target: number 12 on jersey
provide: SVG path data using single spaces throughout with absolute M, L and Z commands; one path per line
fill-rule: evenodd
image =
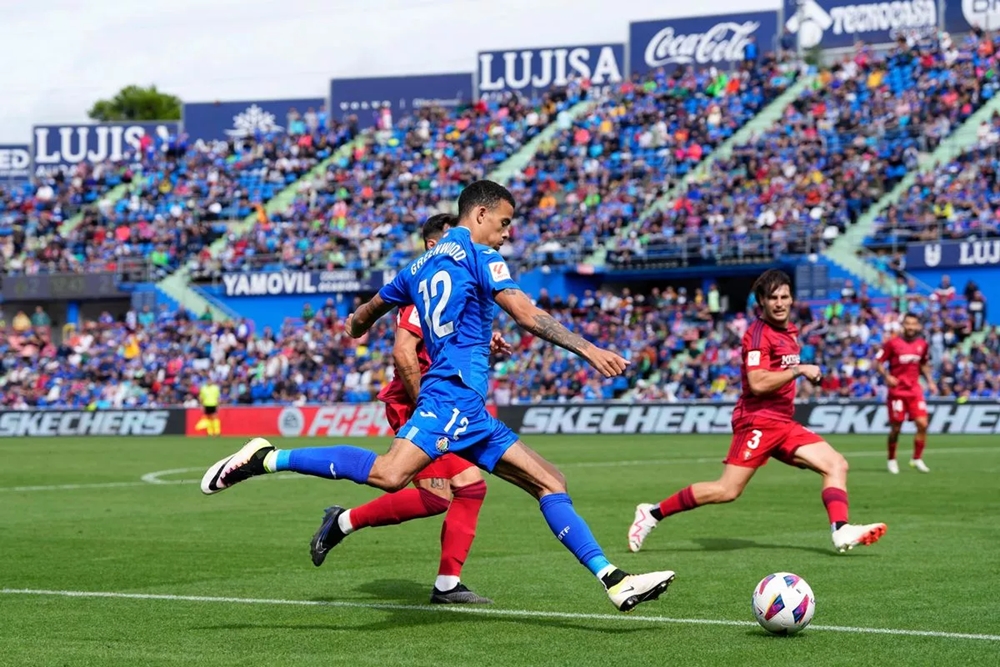
M 424 319 L 427 329 L 438 339 L 448 336 L 454 332 L 454 325 L 452 321 L 440 322 L 443 316 L 452 292 L 452 280 L 450 274 L 446 271 L 442 270 L 435 273 L 431 278 L 420 281 L 418 289 L 423 301 Z M 437 301 L 432 304 L 432 300 Z

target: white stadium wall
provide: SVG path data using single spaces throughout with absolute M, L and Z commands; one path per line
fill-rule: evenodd
M 86 122 L 86 111 L 94 100 L 112 94 L 124 85 L 153 83 L 190 101 L 327 96 L 330 78 L 475 71 L 478 52 L 569 44 L 625 43 L 633 21 L 779 9 L 782 0 L 703 0 L 695 4 L 660 0 L 502 0 L 326 0 L 148 0 L 141 3 L 95 0 L 82 5 L 65 0 L 42 3 L 11 3 L 2 10 L 7 67 L 0 68 L 0 143 L 29 141 L 32 124 Z

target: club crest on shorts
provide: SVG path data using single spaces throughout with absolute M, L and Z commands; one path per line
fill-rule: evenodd
M 448 451 L 449 447 L 449 442 L 446 437 L 442 437 L 437 440 L 436 444 L 436 448 L 439 453 L 444 453 Z

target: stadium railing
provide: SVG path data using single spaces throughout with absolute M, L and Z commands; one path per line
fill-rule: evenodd
M 783 256 L 794 255 L 806 255 L 822 251 L 824 244 L 820 232 L 812 233 L 802 229 L 786 229 L 783 238 L 771 230 L 756 230 L 740 235 L 730 233 L 721 235 L 715 242 L 708 235 L 701 233 L 690 233 L 660 240 L 653 240 L 645 244 L 638 242 L 629 247 L 621 247 L 609 251 L 607 257 L 608 264 L 617 268 L 666 268 L 678 266 L 741 264 L 772 261 Z

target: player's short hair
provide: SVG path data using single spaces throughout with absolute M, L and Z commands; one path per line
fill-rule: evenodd
M 452 214 L 444 213 L 434 215 L 427 219 L 423 225 L 421 230 L 423 242 L 426 242 L 433 239 L 435 240 L 443 236 L 446 227 L 454 227 L 457 223 L 457 217 Z
M 907 311 L 903 316 L 903 320 L 910 318 L 912 318 L 918 320 L 918 322 L 922 322 L 922 321 L 919 315 L 912 311 Z
M 506 201 L 514 208 L 516 204 L 513 195 L 503 186 L 495 182 L 487 180 L 478 180 L 467 186 L 460 194 L 458 204 L 458 218 L 463 218 L 478 206 L 484 206 L 491 209 L 499 205 L 501 201 Z
M 769 269 L 759 276 L 753 283 L 752 290 L 757 299 L 757 303 L 761 303 L 765 300 L 780 287 L 786 285 L 791 288 L 792 282 L 790 276 L 780 269 Z

